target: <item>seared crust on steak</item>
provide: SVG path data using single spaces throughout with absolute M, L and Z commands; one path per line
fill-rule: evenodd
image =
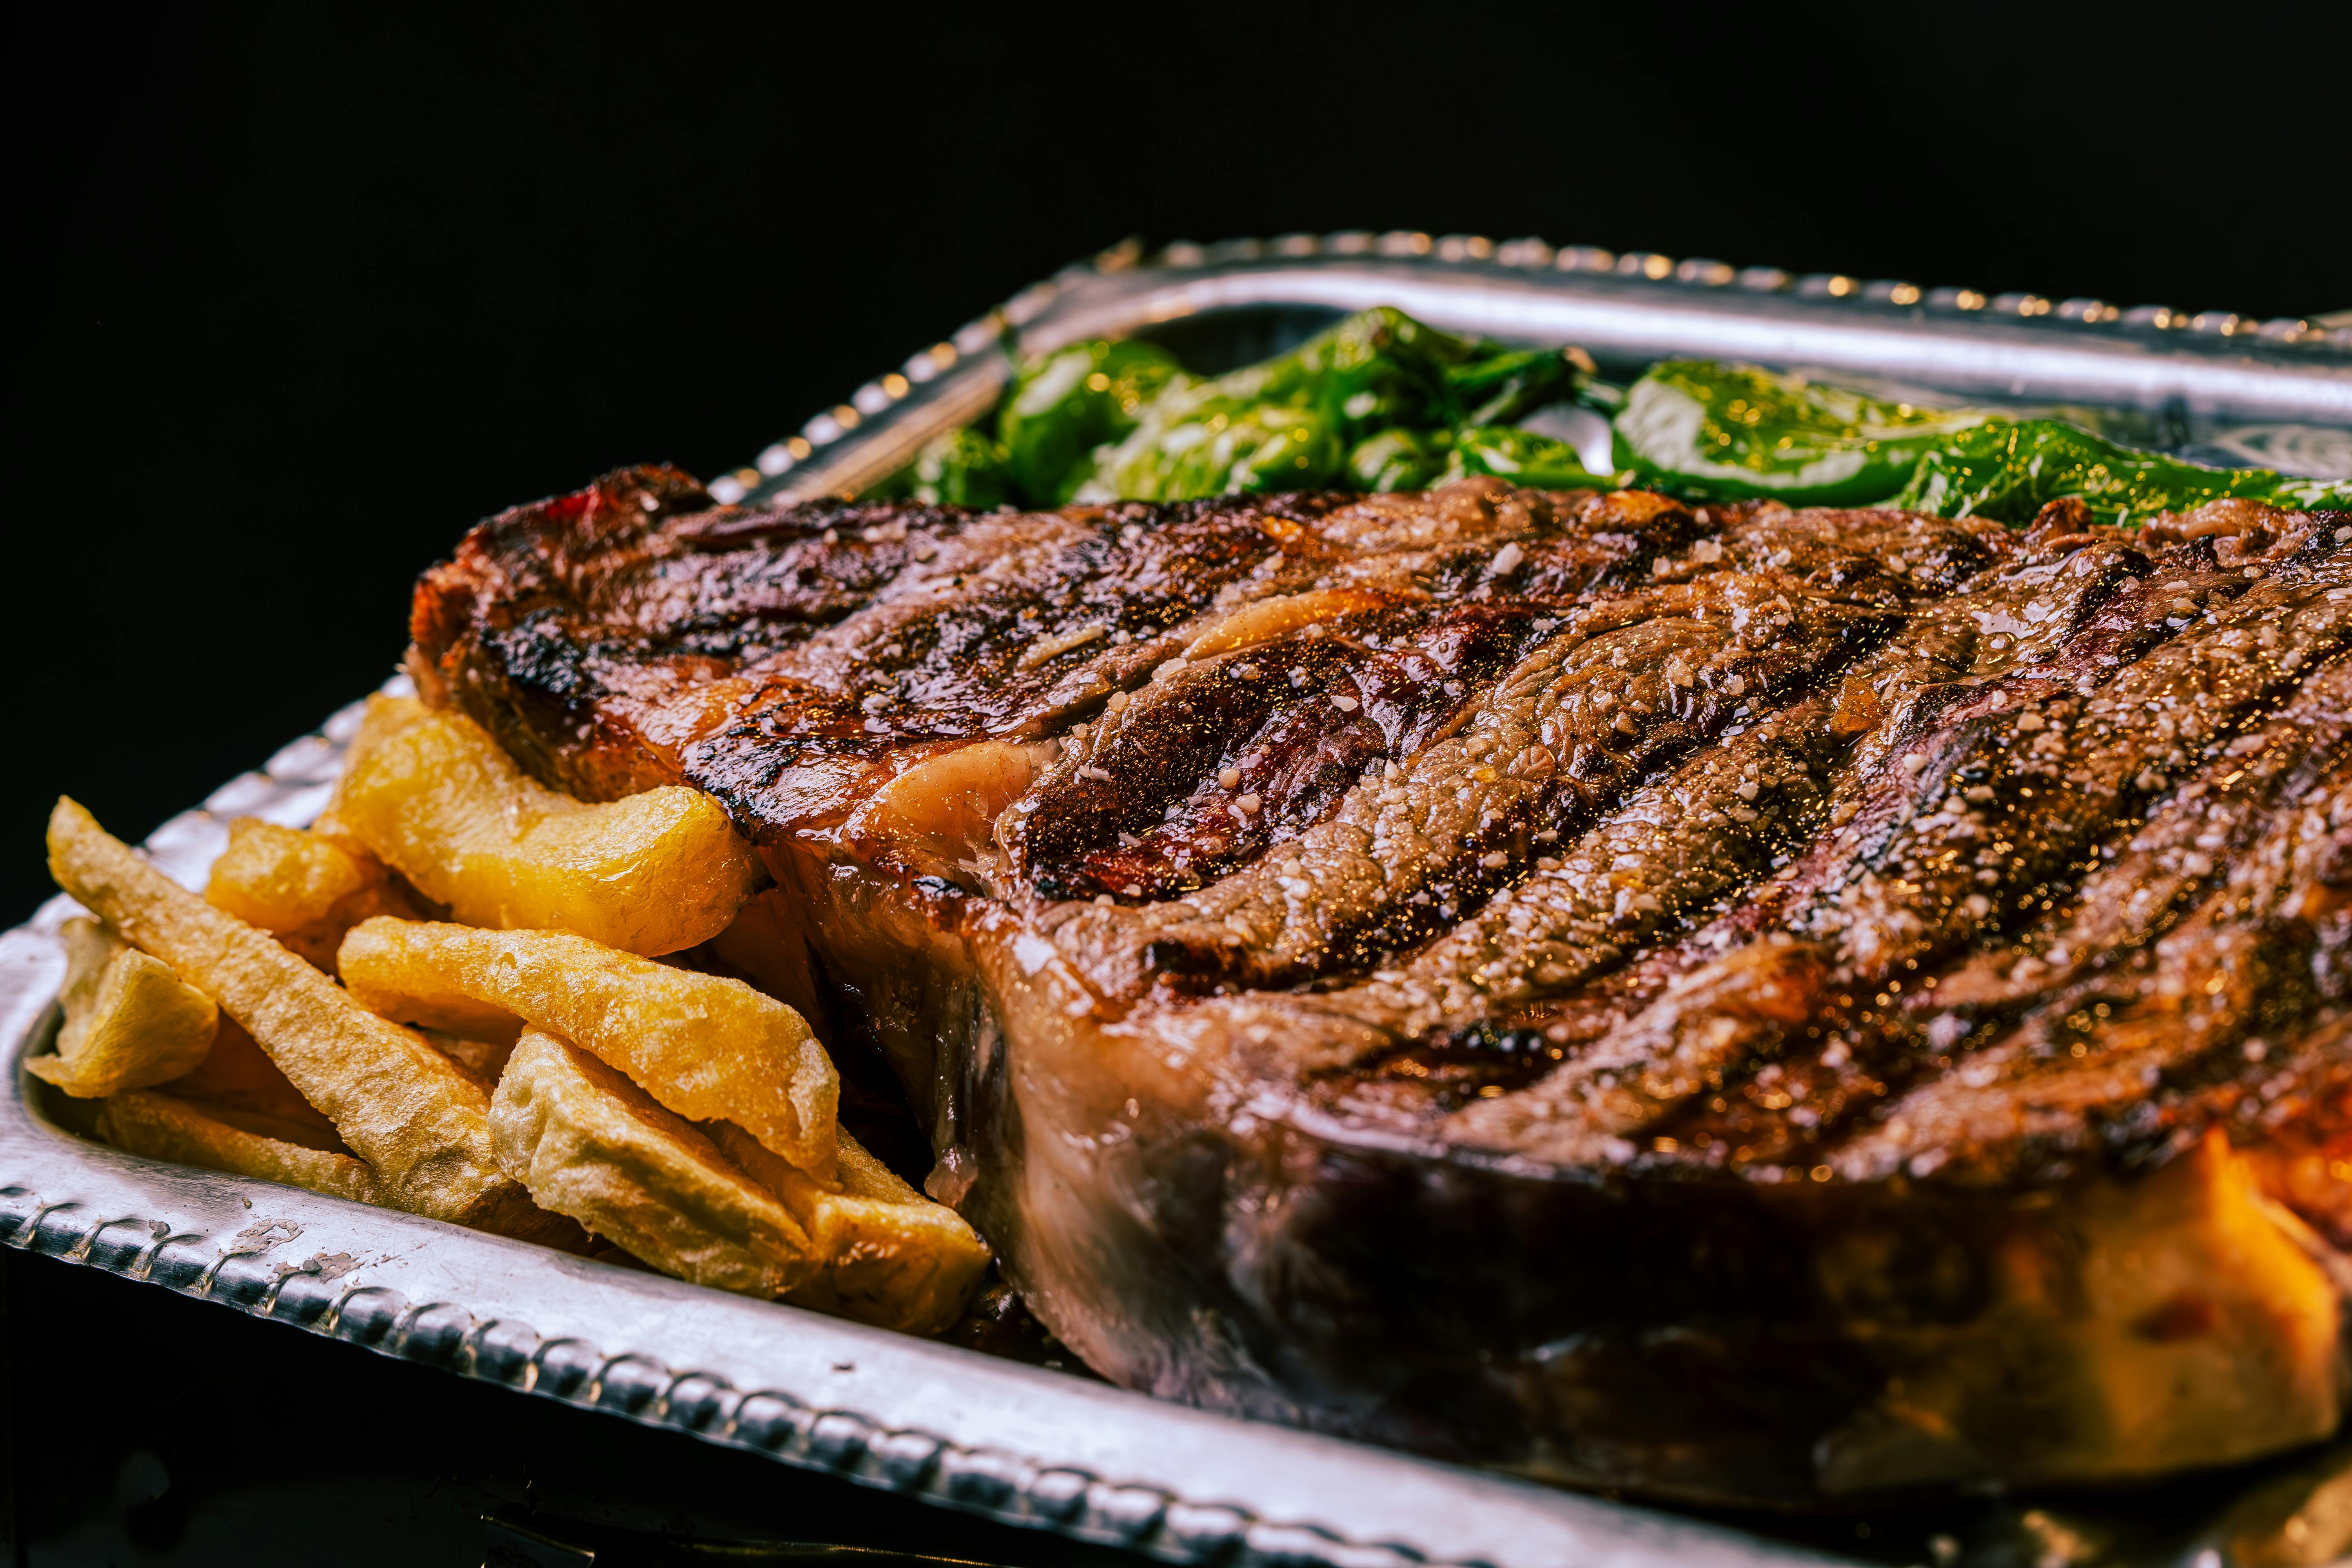
M 2135 533 L 2085 526 L 2059 506 L 2026 532 L 1901 512 L 1685 507 L 1651 493 L 1527 492 L 1480 479 L 1426 495 L 1309 496 L 988 513 L 887 504 L 720 509 L 675 470 L 642 469 L 484 522 L 417 589 L 413 665 L 429 699 L 463 707 L 548 782 L 594 798 L 680 780 L 711 792 L 761 848 L 824 979 L 837 1038 L 879 1045 L 935 1129 L 935 1189 L 974 1217 L 1046 1320 L 1107 1375 L 1156 1392 L 1576 1481 L 1695 1498 L 1795 1503 L 1971 1481 L 2101 1479 L 2233 1459 L 2325 1434 L 2341 1409 L 2337 1248 L 2352 1245 L 2352 1054 L 2344 1022 L 2352 858 L 2352 519 L 2227 501 Z

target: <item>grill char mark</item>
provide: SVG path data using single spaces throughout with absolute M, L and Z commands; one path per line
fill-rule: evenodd
M 1873 1071 L 1864 1093 L 1882 1092 L 1886 1070 L 1913 1071 L 1911 1061 L 1869 1062 L 1898 1055 L 1903 1035 L 1884 1026 L 1900 982 L 1980 938 L 1994 937 L 2033 905 L 2063 900 L 2099 842 L 2127 813 L 2163 790 L 2180 745 L 2225 745 L 2243 719 L 2293 689 L 2300 671 L 2336 653 L 2352 632 L 2352 605 L 2328 596 L 2352 581 L 2341 570 L 2283 573 L 2220 605 L 2216 624 L 2200 636 L 2164 643 L 2087 699 L 2032 667 L 1950 703 L 1891 755 L 1848 825 L 1823 838 L 1778 892 L 1784 912 L 1761 938 L 1684 973 L 1654 1002 L 1588 1048 L 1612 1083 L 1570 1063 L 1529 1092 L 1464 1110 L 1454 1131 L 1469 1142 L 1538 1149 L 1553 1159 L 1592 1161 L 1633 1135 L 1662 1135 L 1664 1118 L 1782 1052 L 1798 1027 L 1818 1039 L 1843 1029 Z M 2233 657 L 2237 639 L 2275 637 L 2277 665 Z M 2168 701 L 2164 727 L 2115 723 L 2107 715 Z M 1652 1062 L 1674 1064 L 1644 1076 L 1638 1098 L 1617 1080 Z
M 1880 602 L 1825 595 L 1779 566 L 1813 541 L 1801 530 L 1780 535 L 1783 512 L 1768 516 L 1705 563 L 1662 563 L 1657 583 L 1570 608 L 1558 632 L 1503 675 L 1461 731 L 1355 785 L 1333 816 L 1303 835 L 1283 862 L 1260 865 L 1181 901 L 1133 910 L 1066 910 L 1055 928 L 1057 942 L 1103 994 L 1132 1000 L 1158 975 L 1184 984 L 1262 988 L 1369 966 L 1404 938 L 1473 909 L 1507 879 L 1491 874 L 1526 862 L 1535 834 L 1576 832 L 1654 770 L 1754 711 L 1809 691 L 1900 623 Z M 1756 558 L 1760 572 L 1736 570 L 1739 552 Z
M 1015 864 L 1043 899 L 1089 898 L 1098 893 L 1158 900 L 1186 893 L 1326 818 L 1367 765 L 1419 750 L 1464 710 L 1467 692 L 1523 645 L 1541 605 L 1484 603 L 1449 606 L 1424 616 L 1391 614 L 1225 655 L 1139 721 L 1115 727 L 1083 754 L 1076 780 L 1010 825 L 1004 839 Z M 1133 781 L 1153 781 L 1160 790 L 1137 789 Z

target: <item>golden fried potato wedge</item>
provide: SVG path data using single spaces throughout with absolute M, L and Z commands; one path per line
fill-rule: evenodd
M 792 1164 L 825 1181 L 834 1174 L 838 1080 L 833 1064 L 797 1013 L 740 981 L 672 967 L 562 931 L 486 931 L 455 924 L 377 919 L 352 929 L 339 953 L 339 967 L 353 998 L 390 1018 L 429 1021 L 451 1016 L 461 1003 L 493 1005 L 576 1045 L 625 1073 L 667 1110 L 691 1121 L 732 1120 Z
M 133 1090 L 109 1097 L 101 1110 L 97 1128 L 109 1143 L 128 1152 L 239 1175 L 257 1177 L 363 1202 L 382 1202 L 373 1173 L 362 1160 L 236 1126 L 192 1103 L 159 1092 Z
M 184 890 L 103 829 L 79 804 L 61 798 L 49 821 L 49 864 L 58 883 L 140 949 L 166 963 L 243 1026 L 306 1100 L 330 1118 L 341 1137 L 376 1173 L 378 1202 L 450 1221 L 521 1235 L 537 1234 L 548 1221 L 502 1171 L 490 1146 L 488 1096 L 481 1084 L 412 1032 L 362 1008 L 323 973 L 268 936 Z
M 808 1238 L 779 1199 L 727 1161 L 709 1139 L 595 1057 L 535 1028 L 521 1037 L 500 1079 L 489 1118 L 502 1166 L 545 1208 L 568 1216 L 647 1264 L 692 1282 L 755 1296 L 774 1297 L 806 1278 L 814 1266 Z
M 332 1137 L 334 1123 L 301 1097 L 286 1076 L 233 1017 L 223 1016 L 210 1052 L 194 1070 L 157 1087 L 174 1098 L 200 1104 L 217 1116 L 228 1109 L 260 1115 Z
M 170 966 L 131 947 L 94 920 L 79 918 L 67 921 L 61 932 L 68 952 L 68 976 L 59 999 L 65 1016 L 54 1055 L 27 1058 L 26 1069 L 73 1097 L 89 1099 L 152 1086 L 178 1078 L 203 1062 L 213 1045 L 220 1016 L 213 1000 L 182 981 Z
M 664 786 L 603 805 L 589 805 L 546 788 L 522 773 L 485 730 L 462 715 L 429 710 L 411 699 L 374 698 L 351 750 L 334 809 L 335 820 L 463 923 L 497 929 L 565 930 L 634 953 L 662 954 L 701 943 L 726 928 L 763 877 L 761 865 L 714 800 L 687 786 Z
M 265 931 L 316 965 L 331 973 L 334 953 L 349 927 L 378 914 L 416 919 L 425 913 L 390 881 L 383 863 L 364 847 L 324 835 L 245 817 L 229 823 L 229 845 L 212 868 L 205 897 L 208 902 L 250 925 Z
M 809 1237 L 817 1268 L 787 1296 L 795 1304 L 899 1331 L 935 1335 L 953 1324 L 967 1307 L 992 1256 L 986 1245 L 960 1214 L 919 1194 L 844 1131 L 838 1136 L 840 1191 L 831 1191 L 781 1160 L 732 1123 L 719 1122 L 707 1128 L 721 1153 L 779 1196 Z

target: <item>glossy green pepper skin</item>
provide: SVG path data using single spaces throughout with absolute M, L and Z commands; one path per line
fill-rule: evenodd
M 1551 489 L 1616 489 L 1616 476 L 1588 472 L 1575 448 L 1553 437 L 1509 426 L 1469 426 L 1454 433 L 1452 458 L 1438 483 L 1474 475 L 1493 475 L 1522 488 Z
M 1352 483 L 1372 489 L 1422 488 L 1447 471 L 1453 429 L 1483 419 L 1496 422 L 1573 395 L 1582 371 L 1561 351 L 1515 351 L 1437 331 L 1391 308 L 1350 315 L 1283 355 L 1211 380 L 1171 379 L 1117 447 L 1097 452 L 1090 470 L 1061 493 L 1081 500 L 1173 499 Z
M 1742 365 L 1677 360 L 1654 365 L 1630 388 L 1612 423 L 1616 462 L 1664 489 L 1693 500 L 1779 499 L 1791 505 L 1864 505 L 1885 500 L 1903 489 L 1922 456 L 1986 420 L 1984 412 L 1886 402 L 1850 390 Z
M 1104 454 L 1088 482 L 1076 489 L 1079 499 L 1180 500 L 1215 495 L 1323 488 L 1337 481 L 1345 455 L 1330 422 L 1318 409 L 1225 396 L 1189 397 L 1156 406 L 1128 441 Z
M 1980 516 L 2012 524 L 2026 523 L 2048 500 L 2079 498 L 2100 523 L 2135 525 L 2165 511 L 2184 512 L 2213 500 L 2234 497 L 2263 500 L 2293 509 L 2352 507 L 2352 485 L 2287 478 L 2268 470 L 2212 468 L 2119 447 L 2078 426 L 2058 420 L 2011 421 L 1995 417 L 1925 454 L 1893 504 L 1945 516 Z
M 1023 369 L 1000 415 L 999 430 L 1005 453 L 1005 468 L 1016 489 L 1034 504 L 1049 506 L 1066 503 L 1087 476 L 1096 447 L 1120 440 L 1137 426 L 1147 405 L 1172 383 L 1190 381 L 1175 360 L 1155 344 L 1139 341 L 1097 342 L 1079 344 L 1033 361 Z
M 1380 432 L 1359 443 L 1347 456 L 1345 480 L 1351 488 L 1374 492 L 1424 489 L 1441 481 L 1453 454 L 1453 433 L 1446 431 L 1423 431 L 1397 428 Z
M 938 438 L 886 490 L 935 502 L 979 507 L 1127 499 L 1165 500 L 1341 485 L 1369 490 L 1418 489 L 1479 474 L 1544 489 L 1645 484 L 1690 500 L 1772 499 L 1792 505 L 1862 506 L 1888 502 L 1948 516 L 1976 515 L 2021 524 L 2050 500 L 2077 497 L 2102 521 L 2130 523 L 2234 495 L 2299 508 L 2352 508 L 2352 485 L 2284 478 L 2268 470 L 2216 470 L 2122 447 L 2072 423 L 1902 402 L 1749 366 L 1699 361 L 1659 363 L 1622 393 L 1596 380 L 1578 351 L 1514 350 L 1442 333 L 1391 308 L 1350 315 L 1285 354 L 1212 379 L 1191 376 L 1158 346 L 1139 342 L 1079 343 L 1028 363 L 999 416 L 1000 441 L 973 429 Z M 1573 447 L 1511 423 L 1567 398 L 1613 409 L 1612 441 L 1621 473 L 1589 473 Z
M 905 493 L 925 503 L 990 509 L 1015 499 L 1002 448 L 978 431 L 968 428 L 949 432 L 927 443 L 905 474 Z
M 1556 349 L 1496 352 L 1446 368 L 1447 390 L 1457 410 L 1456 423 L 1471 426 L 1507 426 L 1545 405 L 1574 397 L 1584 378 L 1578 364 L 1566 353 Z

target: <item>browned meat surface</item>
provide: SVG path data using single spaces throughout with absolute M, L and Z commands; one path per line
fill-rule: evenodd
M 933 1188 L 981 1225 L 1042 1317 L 1108 1377 L 1165 1394 L 1583 1484 L 1792 1505 L 1969 1483 L 2102 1479 L 2243 1458 L 2333 1430 L 2344 1394 L 2341 1297 L 2351 1244 L 2352 519 L 2229 502 L 2128 535 L 2052 511 L 2027 532 L 1897 512 L 1686 508 L 1650 494 L 1540 494 L 1475 481 L 1423 496 L 1324 496 L 975 514 L 893 504 L 720 509 L 674 470 L 637 470 L 485 522 L 419 584 L 413 663 L 427 696 L 470 711 L 548 782 L 594 797 L 683 779 L 723 801 L 778 879 L 727 955 L 817 1006 L 838 1049 L 878 1048 L 933 1129 Z

